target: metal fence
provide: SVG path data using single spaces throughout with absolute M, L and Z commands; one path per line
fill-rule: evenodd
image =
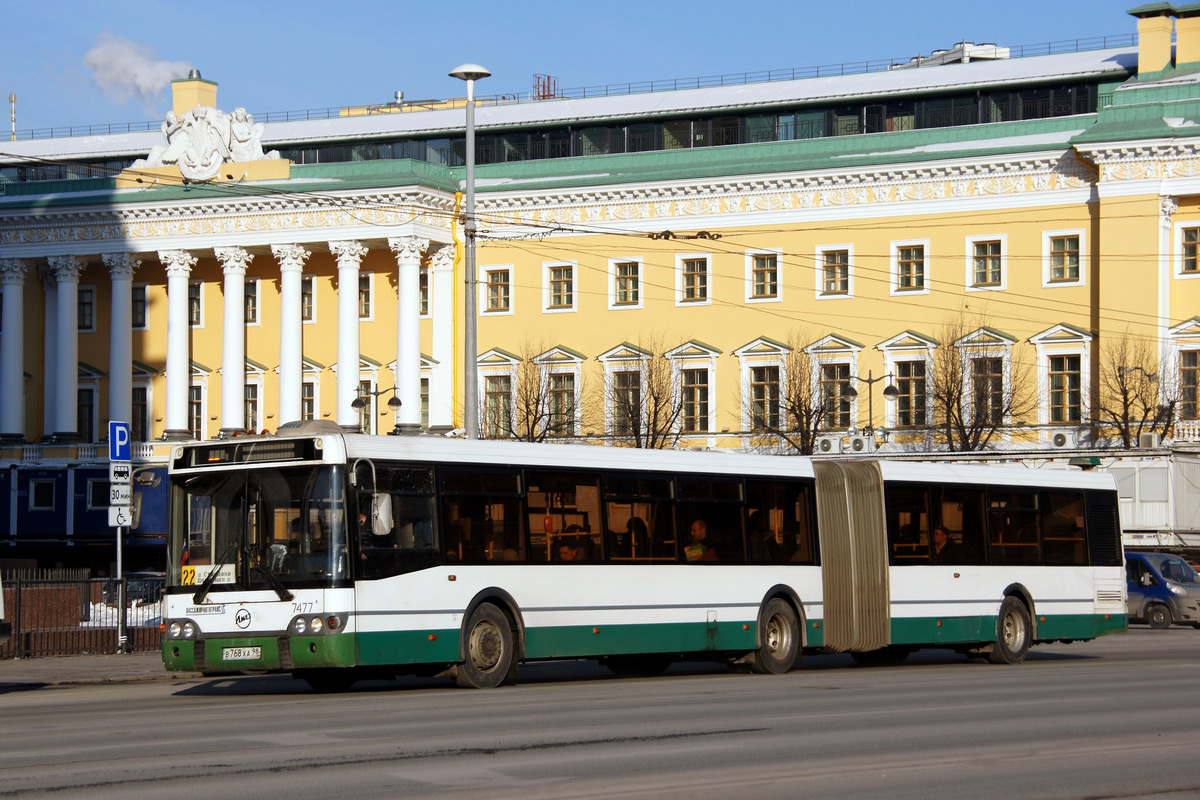
M 12 638 L 0 648 L 0 659 L 83 654 L 101 654 L 136 651 L 153 651 L 159 648 L 162 635 L 160 627 L 163 611 L 163 580 L 137 578 L 113 579 L 52 579 L 30 578 L 13 575 L 4 578 L 4 607 L 6 620 L 13 624 Z M 122 627 L 125 633 L 125 642 L 119 640 Z

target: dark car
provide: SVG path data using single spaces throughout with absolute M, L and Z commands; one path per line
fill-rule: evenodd
M 163 597 L 166 576 L 164 572 L 150 571 L 136 571 L 125 574 L 126 588 L 126 604 L 132 604 L 136 602 L 143 604 L 157 602 Z M 115 606 L 118 602 L 118 593 L 119 587 L 117 581 L 112 580 L 105 583 L 104 596 L 105 605 Z
M 1181 557 L 1166 553 L 1126 552 L 1127 592 L 1128 596 L 1127 605 L 1130 621 L 1147 622 L 1152 628 L 1165 629 L 1175 623 L 1200 627 L 1200 575 Z

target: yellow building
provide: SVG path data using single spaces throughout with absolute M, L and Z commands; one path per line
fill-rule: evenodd
M 827 452 L 1067 449 L 1137 443 L 1141 433 L 1198 439 L 1196 391 L 1200 345 L 1200 7 L 1155 3 L 1134 9 L 1139 34 L 1099 49 L 1043 55 L 972 43 L 880 71 L 586 98 L 487 100 L 477 111 L 478 334 L 479 417 L 484 434 L 631 444 Z M 152 458 L 154 442 L 273 429 L 296 418 L 324 418 L 378 432 L 447 432 L 464 427 L 460 205 L 464 108 L 456 101 L 350 109 L 326 119 L 278 122 L 218 111 L 217 86 L 197 75 L 176 83 L 176 108 L 160 130 L 12 142 L 0 160 L 3 326 L 0 330 L 0 427 L 13 463 L 89 457 L 111 418 L 132 421 L 140 457 Z M 216 145 L 195 145 L 211 129 Z

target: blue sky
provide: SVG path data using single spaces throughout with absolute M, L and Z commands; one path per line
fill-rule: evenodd
M 146 66 L 157 61 L 194 66 L 219 84 L 218 105 L 228 111 L 239 105 L 254 113 L 385 102 L 399 89 L 410 100 L 462 96 L 463 84 L 445 74 L 463 61 L 481 63 L 494 73 L 477 89 L 481 95 L 530 91 L 534 73 L 555 75 L 562 89 L 656 79 L 679 78 L 915 56 L 965 40 L 1011 46 L 1134 33 L 1137 22 L 1125 13 L 1134 0 L 899 0 L 856 3 L 737 0 L 607 0 L 603 2 L 417 2 L 374 0 L 179 3 L 143 0 L 0 0 L 5 35 L 0 50 L 0 99 L 17 93 L 17 129 L 161 119 L 170 104 L 169 88 L 160 80 L 146 83 L 143 98 L 114 90 L 132 53 Z M 107 94 L 96 82 L 103 64 L 116 69 Z M 88 61 L 88 54 L 105 41 L 111 46 Z

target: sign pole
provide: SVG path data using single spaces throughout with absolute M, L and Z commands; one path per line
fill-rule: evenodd
M 123 571 L 123 558 L 122 535 L 124 526 L 116 526 L 116 567 L 118 587 L 118 602 L 119 606 L 118 623 L 118 653 L 127 653 L 127 629 L 126 588 Z
M 125 527 L 131 524 L 132 471 L 131 458 L 131 432 L 129 423 L 121 421 L 109 421 L 109 484 L 110 492 L 109 525 L 116 528 L 116 578 L 119 613 L 117 623 L 117 649 L 119 653 L 127 653 L 127 626 L 126 589 L 124 575 L 122 538 Z

